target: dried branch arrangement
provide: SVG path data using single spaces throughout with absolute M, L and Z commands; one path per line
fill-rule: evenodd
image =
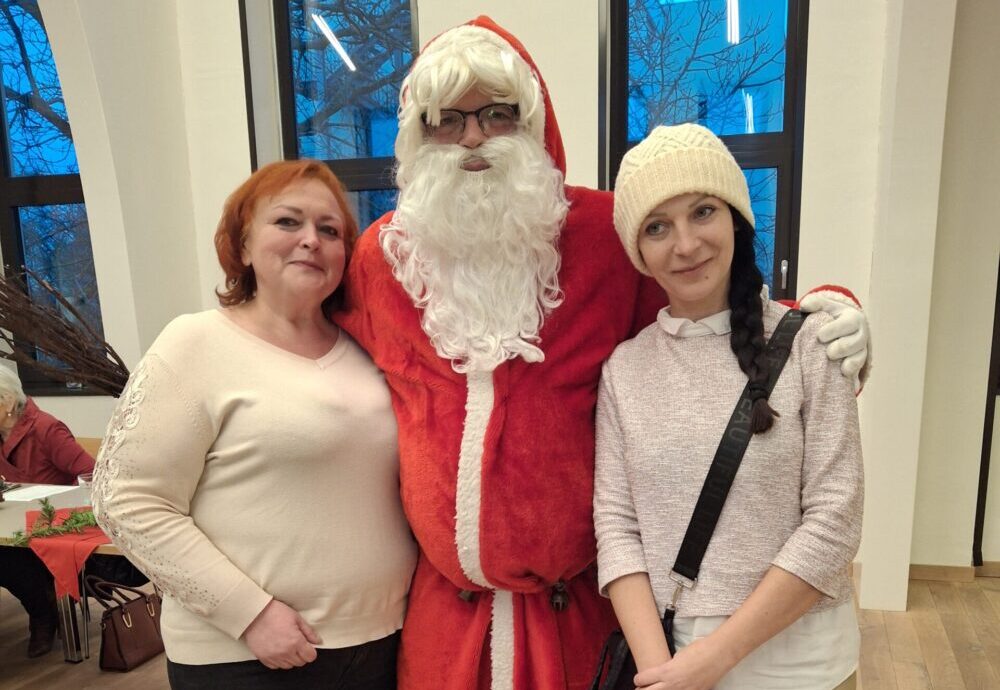
M 10 352 L 0 350 L 0 356 L 36 370 L 55 380 L 81 383 L 118 398 L 126 384 L 130 373 L 121 358 L 111 346 L 87 324 L 76 308 L 45 280 L 25 268 L 19 273 L 14 273 L 8 268 L 6 275 L 0 277 L 0 340 L 5 342 Z M 65 312 L 31 299 L 25 289 L 28 279 L 33 280 L 63 308 Z M 47 355 L 65 364 L 66 368 L 54 366 L 36 358 L 35 352 Z

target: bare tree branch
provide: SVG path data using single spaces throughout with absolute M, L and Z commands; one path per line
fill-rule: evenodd
M 0 340 L 6 344 L 10 352 L 0 351 L 0 356 L 39 371 L 48 377 L 67 382 L 82 382 L 117 398 L 127 383 L 129 372 L 120 356 L 84 319 L 68 300 L 47 282 L 25 268 L 21 274 L 12 274 L 8 268 L 7 276 L 0 276 Z M 28 297 L 27 282 L 29 278 L 35 281 L 63 310 L 56 309 Z M 65 366 L 47 363 L 41 354 L 60 362 Z
M 629 47 L 630 99 L 640 104 L 629 108 L 630 130 L 643 129 L 657 124 L 709 119 L 715 128 L 724 131 L 741 123 L 736 119 L 746 117 L 746 106 L 738 95 L 742 91 L 759 90 L 784 79 L 784 46 L 773 44 L 772 17 L 754 18 L 744 28 L 740 42 L 734 45 L 725 40 L 726 13 L 724 9 L 713 9 L 709 3 L 672 4 L 640 3 L 630 12 Z M 765 99 L 765 105 L 754 113 L 755 118 L 781 112 L 781 102 L 774 103 Z

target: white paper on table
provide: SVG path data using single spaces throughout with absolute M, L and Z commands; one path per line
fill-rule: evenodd
M 77 489 L 77 486 L 69 485 L 36 485 L 34 486 L 24 487 L 6 492 L 4 495 L 5 500 L 10 501 L 19 501 L 28 502 L 45 498 Z

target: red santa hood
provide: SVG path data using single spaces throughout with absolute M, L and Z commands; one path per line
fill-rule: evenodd
M 537 84 L 544 107 L 540 109 L 526 121 L 529 130 L 539 138 L 558 169 L 565 175 L 566 170 L 565 151 L 547 87 L 530 55 L 519 40 L 487 16 L 482 15 L 467 23 L 443 32 L 432 39 L 424 46 L 411 69 L 411 74 L 416 70 L 421 58 L 430 50 L 439 46 L 441 41 L 451 41 L 474 33 L 504 51 L 523 60 Z M 405 112 L 408 93 L 408 84 L 404 83 L 402 96 L 401 129 L 407 125 Z M 400 146 L 397 142 L 397 155 Z

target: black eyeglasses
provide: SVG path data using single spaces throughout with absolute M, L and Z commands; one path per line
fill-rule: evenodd
M 440 110 L 440 122 L 436 125 L 429 124 L 426 113 L 422 114 L 421 119 L 427 134 L 434 142 L 446 144 L 456 143 L 462 138 L 469 114 L 475 116 L 484 135 L 488 137 L 507 135 L 512 133 L 516 130 L 519 118 L 518 104 L 491 103 L 474 111 L 464 111 L 453 109 Z

